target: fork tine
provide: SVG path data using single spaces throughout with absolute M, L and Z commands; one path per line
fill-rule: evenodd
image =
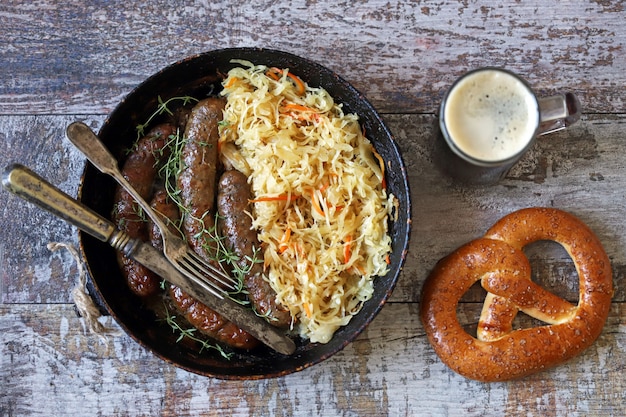
M 180 263 L 184 261 L 187 263 L 186 267 L 195 270 L 199 271 L 223 285 L 227 289 L 233 291 L 238 287 L 239 283 L 233 278 L 220 269 L 202 259 L 193 251 L 189 250 L 186 255 L 179 260 Z
M 220 288 L 216 283 L 198 273 L 197 269 L 191 268 L 187 265 L 179 263 L 177 265 L 177 269 L 195 283 L 201 286 L 205 290 L 220 299 L 224 299 L 224 289 Z

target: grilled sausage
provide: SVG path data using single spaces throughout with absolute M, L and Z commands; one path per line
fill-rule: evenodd
M 159 187 L 155 192 L 150 205 L 154 211 L 161 214 L 171 231 L 176 234 L 180 233 L 176 226 L 180 219 L 179 209 L 175 202 L 170 198 L 165 188 Z M 149 224 L 149 239 L 153 247 L 163 252 L 163 244 L 161 232 L 159 228 L 154 222 L 150 221 Z
M 185 209 L 185 215 L 183 221 L 183 228 L 189 244 L 198 254 L 208 259 L 215 258 L 215 254 L 211 253 L 212 243 L 206 239 L 206 235 L 203 231 L 212 230 L 214 226 L 214 207 L 217 164 L 218 164 L 217 149 L 219 135 L 218 128 L 218 123 L 222 118 L 225 101 L 217 98 L 208 98 L 195 105 L 189 116 L 185 132 L 186 142 L 181 152 L 181 160 L 182 170 L 177 180 L 182 205 Z
M 175 132 L 175 127 L 167 123 L 155 127 L 144 137 L 138 140 L 122 168 L 122 174 L 144 199 L 149 200 L 152 194 L 153 186 L 158 170 L 158 162 L 167 160 L 167 150 L 168 137 Z M 118 186 L 115 193 L 112 218 L 118 228 L 124 231 L 131 237 L 144 241 L 148 241 L 148 228 L 137 203 L 122 187 Z M 118 261 L 131 291 L 140 296 L 148 296 L 157 292 L 159 288 L 159 277 L 143 266 L 118 252 Z
M 252 228 L 252 218 L 245 212 L 249 209 L 250 188 L 245 175 L 239 171 L 231 170 L 226 172 L 221 176 L 218 186 L 218 196 L 217 201 L 221 234 L 225 239 L 227 246 L 233 250 L 238 258 L 238 265 L 241 270 L 246 272 L 244 276 L 244 286 L 248 291 L 250 300 L 258 314 L 267 317 L 269 322 L 275 326 L 283 328 L 289 326 L 291 322 L 290 311 L 276 301 L 276 293 L 264 278 L 262 264 L 254 261 L 255 251 L 260 249 L 260 244 L 258 240 L 256 231 Z
M 204 334 L 218 341 L 239 349 L 252 349 L 260 343 L 248 333 L 227 320 L 192 297 L 176 286 L 171 286 L 169 292 L 171 298 L 176 308 L 185 318 L 188 322 Z

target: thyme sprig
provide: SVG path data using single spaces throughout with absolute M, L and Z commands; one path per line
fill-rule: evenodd
M 184 147 L 187 141 L 180 129 L 177 129 L 175 134 L 170 136 L 170 139 L 167 145 L 169 146 L 171 151 L 169 157 L 161 167 L 158 176 L 164 180 L 166 192 L 171 200 L 181 209 L 183 205 L 180 199 L 180 194 L 181 190 L 178 188 L 177 179 L 184 167 L 181 157 L 182 150 Z
M 136 126 L 137 134 L 137 138 L 144 136 L 146 127 L 151 123 L 154 118 L 165 113 L 172 115 L 174 114 L 169 108 L 170 103 L 180 100 L 183 106 L 187 105 L 191 102 L 198 102 L 199 100 L 193 97 L 189 96 L 179 96 L 173 97 L 165 101 L 164 102 L 160 95 L 157 98 L 159 104 L 158 105 L 156 110 L 148 117 L 147 121 L 143 124 L 139 124 Z
M 165 308 L 166 314 L 165 322 L 172 328 L 173 333 L 178 332 L 178 337 L 175 343 L 178 343 L 186 338 L 200 344 L 201 345 L 199 353 L 201 353 L 205 350 L 215 350 L 223 357 L 229 361 L 234 354 L 231 352 L 226 352 L 219 344 L 213 344 L 202 338 L 196 336 L 197 329 L 193 327 L 189 328 L 183 328 L 176 320 L 177 316 L 170 314 L 168 307 Z
M 237 284 L 234 290 L 227 293 L 230 299 L 235 302 L 242 305 L 249 305 L 250 303 L 247 299 L 243 299 L 239 296 L 248 294 L 244 287 L 244 276 L 249 272 L 252 267 L 252 262 L 243 267 L 239 265 L 239 256 L 225 244 L 225 238 L 218 232 L 219 214 L 215 214 L 212 226 L 205 221 L 206 216 L 211 215 L 205 212 L 202 218 L 195 218 L 193 219 L 201 224 L 200 230 L 194 237 L 194 239 L 199 239 L 204 252 L 208 254 L 209 258 L 220 265 L 224 271 L 229 272 L 234 277 Z M 189 217 L 192 214 L 188 213 Z

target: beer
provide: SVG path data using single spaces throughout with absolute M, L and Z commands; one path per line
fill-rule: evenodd
M 433 159 L 443 172 L 465 183 L 472 184 L 493 184 L 504 178 L 512 166 L 520 159 L 533 143 L 536 136 L 558 131 L 576 122 L 580 117 L 580 103 L 573 93 L 562 93 L 554 96 L 538 98 L 524 80 L 513 73 L 503 69 L 487 67 L 468 72 L 456 81 L 448 91 L 441 105 L 439 117 L 439 130 Z
M 531 90 L 523 81 L 507 72 L 497 69 L 485 69 L 471 73 L 458 81 L 450 90 L 442 108 L 441 117 L 444 123 L 445 134 L 452 148 L 464 158 L 487 164 L 508 160 L 515 157 L 526 149 L 533 139 L 539 123 L 539 109 L 537 99 Z

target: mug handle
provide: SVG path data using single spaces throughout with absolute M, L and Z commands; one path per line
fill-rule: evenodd
M 565 93 L 539 99 L 540 123 L 538 130 L 537 135 L 543 135 L 561 130 L 575 123 L 580 119 L 581 113 L 581 106 L 577 97 L 571 92 Z

